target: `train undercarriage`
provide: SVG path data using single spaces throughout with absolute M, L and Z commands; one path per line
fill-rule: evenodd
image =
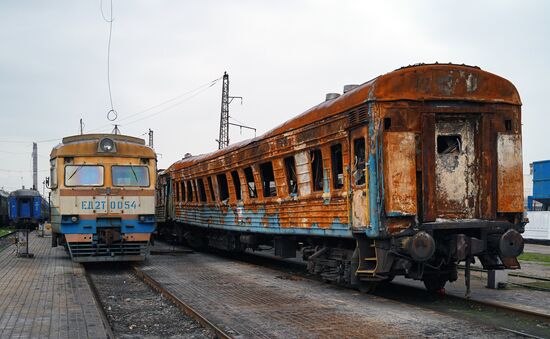
M 448 281 L 452 282 L 458 279 L 457 265 L 462 262 L 466 265 L 465 282 L 469 292 L 469 267 L 477 258 L 485 269 L 511 269 L 520 268 L 516 257 L 523 251 L 523 239 L 510 223 L 486 222 L 481 225 L 470 222 L 462 223 L 431 223 L 422 225 L 419 229 L 409 229 L 395 236 L 383 239 L 372 239 L 357 231 L 352 238 L 285 236 L 206 229 L 174 223 L 168 223 L 158 228 L 161 236 L 183 242 L 196 249 L 209 247 L 231 252 L 241 252 L 249 249 L 253 251 L 270 250 L 276 256 L 283 258 L 295 258 L 300 256 L 307 264 L 308 272 L 319 276 L 325 281 L 347 286 L 354 286 L 362 290 L 371 291 L 381 282 L 390 282 L 396 275 L 416 280 L 422 280 L 427 290 L 434 291 L 442 289 Z

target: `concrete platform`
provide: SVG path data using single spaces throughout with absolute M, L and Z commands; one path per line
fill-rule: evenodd
M 0 338 L 107 338 L 107 333 L 102 322 L 101 315 L 85 276 L 83 268 L 70 260 L 62 247 L 51 248 L 51 238 L 38 238 L 34 232 L 29 235 L 29 251 L 34 254 L 34 258 L 19 258 L 15 256 L 15 246 L 9 246 L 0 252 Z
M 274 270 L 243 262 L 202 253 L 192 253 L 175 256 L 152 256 L 144 263 L 139 266 L 146 274 L 161 284 L 173 294 L 220 327 L 239 338 L 315 338 L 416 337 L 438 336 L 451 338 L 474 337 L 510 337 L 509 333 L 503 332 L 493 327 L 471 322 L 422 308 L 290 275 Z
M 487 274 L 479 272 L 472 272 L 470 299 L 477 301 L 499 304 L 508 307 L 526 310 L 526 311 L 550 316 L 549 300 L 550 296 L 548 292 L 532 290 L 520 287 L 515 287 L 509 284 L 505 289 L 491 289 L 486 287 L 487 281 Z M 445 293 L 453 296 L 464 297 L 466 292 L 464 280 L 463 272 L 459 270 L 459 279 L 452 283 L 447 283 L 445 287 Z M 424 289 L 423 282 L 402 278 L 403 277 L 396 277 L 393 283 L 413 286 Z

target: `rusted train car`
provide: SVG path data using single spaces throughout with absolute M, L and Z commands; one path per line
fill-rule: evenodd
M 173 205 L 163 229 L 182 236 L 193 246 L 207 245 L 228 250 L 256 249 L 263 244 L 272 244 L 277 255 L 293 258 L 300 249 L 310 270 L 329 280 L 341 283 L 374 285 L 397 275 L 423 280 L 428 289 L 435 290 L 457 279 L 457 263 L 464 261 L 469 265 L 476 256 L 487 269 L 509 269 L 520 268 L 516 258 L 523 250 L 522 232 L 524 228 L 521 138 L 521 102 L 518 92 L 511 82 L 475 67 L 450 64 L 423 64 L 402 68 L 378 77 L 314 107 L 257 138 L 238 143 L 209 154 L 184 158 L 170 166 L 164 173 L 164 179 L 171 187 L 166 192 Z

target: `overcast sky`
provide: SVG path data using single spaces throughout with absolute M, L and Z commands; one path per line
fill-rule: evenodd
M 532 161 L 550 159 L 548 106 L 550 70 L 550 25 L 547 17 L 550 12 L 550 2 L 546 1 L 335 1 L 157 1 L 114 0 L 111 58 L 111 77 L 113 100 L 122 133 L 139 136 L 153 128 L 155 149 L 159 154 L 159 168 L 165 168 L 188 152 L 194 154 L 216 150 L 219 125 L 221 82 L 209 87 L 210 82 L 221 77 L 226 70 L 230 76 L 230 95 L 244 97 L 243 104 L 236 100 L 231 104 L 230 113 L 235 120 L 257 128 L 260 134 L 321 102 L 326 92 L 340 92 L 345 84 L 361 83 L 405 65 L 417 63 L 448 62 L 475 65 L 506 78 L 516 85 L 523 100 L 523 147 L 525 168 Z M 0 5 L 0 187 L 10 190 L 32 185 L 31 160 L 32 140 L 39 141 L 39 183 L 48 175 L 49 150 L 65 136 L 79 133 L 79 118 L 84 120 L 85 132 L 109 132 L 113 129 L 106 117 L 110 108 L 107 83 L 107 45 L 109 29 L 100 12 L 100 1 L 35 1 L 1 0 Z M 253 132 L 230 127 L 231 143 L 253 136 Z M 104 13 L 109 17 L 109 0 L 103 0 Z M 164 105 L 136 114 L 174 98 Z

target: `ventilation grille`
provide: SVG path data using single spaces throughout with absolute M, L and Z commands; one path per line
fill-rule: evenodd
M 368 119 L 368 113 L 367 106 L 361 106 L 348 111 L 349 124 L 352 126 L 365 123 Z

